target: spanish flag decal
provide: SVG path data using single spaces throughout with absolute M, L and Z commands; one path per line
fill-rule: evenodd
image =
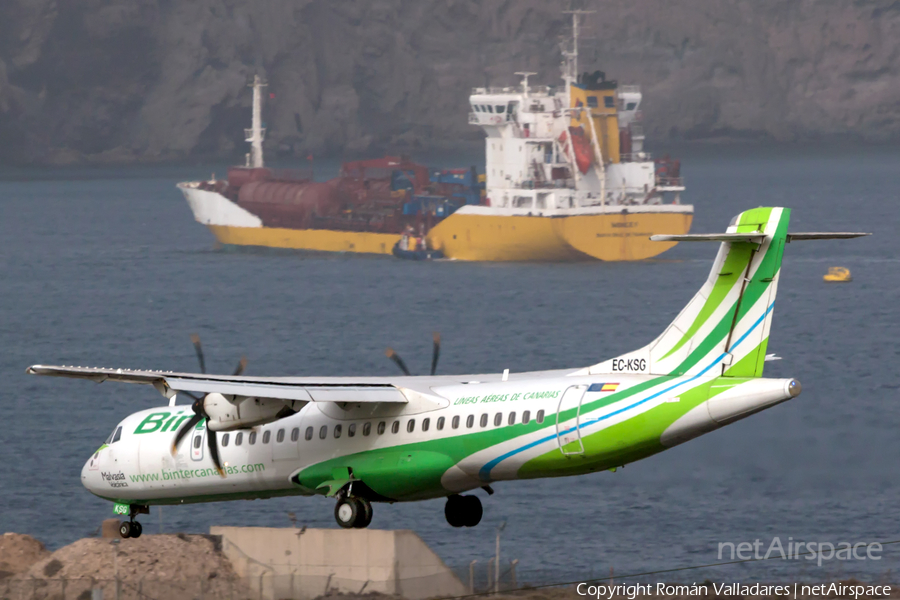
M 590 392 L 615 392 L 620 383 L 596 383 L 591 385 L 587 391 Z

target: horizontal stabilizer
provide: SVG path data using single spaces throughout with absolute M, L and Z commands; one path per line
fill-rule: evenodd
M 854 232 L 803 232 L 799 233 L 788 233 L 786 241 L 788 242 L 795 241 L 812 240 L 835 239 L 848 239 L 867 236 L 871 236 L 871 233 Z
M 734 242 L 762 243 L 766 235 L 759 233 L 717 233 L 715 234 L 693 234 L 671 235 L 654 235 L 649 238 L 652 241 L 673 241 L 677 242 L 684 241 Z

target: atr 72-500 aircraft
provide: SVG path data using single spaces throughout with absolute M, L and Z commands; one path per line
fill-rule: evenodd
M 799 395 L 801 388 L 796 379 L 762 379 L 784 244 L 795 240 L 858 237 L 858 233 L 788 233 L 789 208 L 757 208 L 739 214 L 723 234 L 653 236 L 660 241 L 721 241 L 711 273 L 701 289 L 659 337 L 639 350 L 588 367 L 538 372 L 434 376 L 439 347 L 436 337 L 431 376 L 412 377 L 399 357 L 388 351 L 407 376 L 391 377 L 243 377 L 243 362 L 233 376 L 136 370 L 34 365 L 27 373 L 152 385 L 169 400 L 168 406 L 141 411 L 125 418 L 82 468 L 82 483 L 93 494 L 115 503 L 115 512 L 130 517 L 120 525 L 122 537 L 139 537 L 142 527 L 134 518 L 156 504 L 175 504 L 319 494 L 336 498 L 335 518 L 342 527 L 366 527 L 372 519 L 372 502 L 397 502 L 446 497 L 445 516 L 452 527 L 475 526 L 483 515 L 479 497 L 461 494 L 505 480 L 578 475 L 613 469 L 644 458 Z M 195 337 L 201 371 L 205 371 L 199 343 Z M 176 403 L 184 396 L 194 399 L 192 405 Z

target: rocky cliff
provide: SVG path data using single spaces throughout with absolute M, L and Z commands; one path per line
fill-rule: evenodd
M 176 160 L 186 157 L 238 155 L 243 152 L 242 134 L 249 121 L 249 80 L 258 72 L 270 82 L 265 109 L 267 149 L 298 154 L 442 146 L 479 138 L 479 132 L 467 125 L 467 95 L 472 86 L 513 84 L 515 71 L 537 71 L 536 81 L 558 83 L 558 43 L 569 31 L 562 11 L 570 3 L 558 0 L 194 0 L 5 0 L 0 6 L 0 162 L 44 163 Z M 598 11 L 587 18 L 582 63 L 623 82 L 643 86 L 645 127 L 650 138 L 758 137 L 786 141 L 846 136 L 869 141 L 900 140 L 900 0 L 587 0 L 579 6 Z

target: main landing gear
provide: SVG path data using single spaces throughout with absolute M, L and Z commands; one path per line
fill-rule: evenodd
M 337 502 L 334 513 L 337 523 L 343 528 L 365 528 L 370 524 L 373 514 L 373 510 L 371 504 L 366 498 L 351 496 L 343 496 Z
M 444 512 L 447 522 L 454 527 L 473 527 L 478 525 L 483 515 L 483 508 L 480 500 L 477 496 L 471 495 L 459 496 L 461 495 L 452 495 L 448 497 Z

